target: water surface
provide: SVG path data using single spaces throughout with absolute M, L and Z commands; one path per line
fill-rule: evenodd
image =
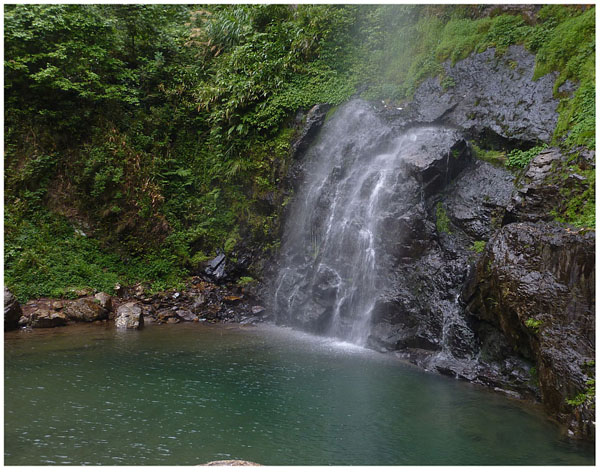
M 486 390 L 458 381 L 421 371 L 394 358 L 345 343 L 273 327 L 204 326 L 187 324 L 172 326 L 149 326 L 141 331 L 118 332 L 112 328 L 86 325 L 5 334 L 5 465 L 73 464 L 112 465 L 194 465 L 216 460 L 240 458 L 268 465 L 323 465 L 556 464 L 594 464 L 593 447 L 561 438 L 558 428 L 535 409 Z

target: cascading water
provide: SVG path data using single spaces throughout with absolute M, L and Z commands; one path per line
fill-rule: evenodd
M 273 309 L 278 321 L 362 345 L 367 342 L 371 325 L 371 318 L 378 302 L 393 281 L 392 266 L 397 263 L 397 246 L 404 239 L 397 224 L 413 206 L 422 204 L 422 188 L 406 176 L 406 157 L 413 165 L 424 140 L 453 132 L 432 128 L 416 128 L 399 134 L 380 118 L 366 102 L 355 100 L 341 107 L 324 127 L 317 143 L 311 147 L 304 159 L 305 165 L 304 178 L 290 207 L 282 244 L 279 272 L 274 285 Z

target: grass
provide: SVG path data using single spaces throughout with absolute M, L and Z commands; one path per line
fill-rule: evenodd
M 474 143 L 470 143 L 476 158 L 487 162 L 497 167 L 504 167 L 506 164 L 507 156 L 505 151 L 489 149 L 489 150 L 481 148 Z

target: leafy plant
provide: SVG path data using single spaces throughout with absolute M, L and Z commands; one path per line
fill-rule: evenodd
M 510 151 L 507 155 L 507 166 L 515 168 L 523 168 L 527 166 L 533 158 L 542 152 L 547 146 L 537 146 L 527 150 L 523 150 L 515 149 Z
M 240 277 L 237 283 L 240 286 L 245 286 L 255 281 L 255 279 L 249 276 L 244 276 Z
M 543 321 L 531 318 L 530 318 L 525 321 L 525 326 L 530 329 L 535 333 L 539 332 L 540 327 L 543 325 Z
M 477 253 L 482 253 L 484 250 L 487 243 L 486 241 L 474 241 L 471 247 L 470 248 L 471 250 L 476 252 Z
M 576 407 L 589 403 L 591 408 L 595 408 L 595 379 L 587 379 L 586 383 L 587 387 L 585 391 L 578 394 L 572 399 L 566 399 L 566 402 L 569 406 Z

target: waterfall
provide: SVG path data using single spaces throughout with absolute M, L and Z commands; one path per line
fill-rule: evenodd
M 402 239 L 398 225 L 399 217 L 414 205 L 420 191 L 407 177 L 403 164 L 406 156 L 418 154 L 421 137 L 426 136 L 430 141 L 433 128 L 419 128 L 400 133 L 396 132 L 378 116 L 366 102 L 355 100 L 341 107 L 324 126 L 318 140 L 304 156 L 304 179 L 299 186 L 288 213 L 281 249 L 279 271 L 274 283 L 272 307 L 278 321 L 362 345 L 367 342 L 373 313 L 379 299 L 391 284 L 391 266 L 398 263 L 394 256 L 394 249 Z

